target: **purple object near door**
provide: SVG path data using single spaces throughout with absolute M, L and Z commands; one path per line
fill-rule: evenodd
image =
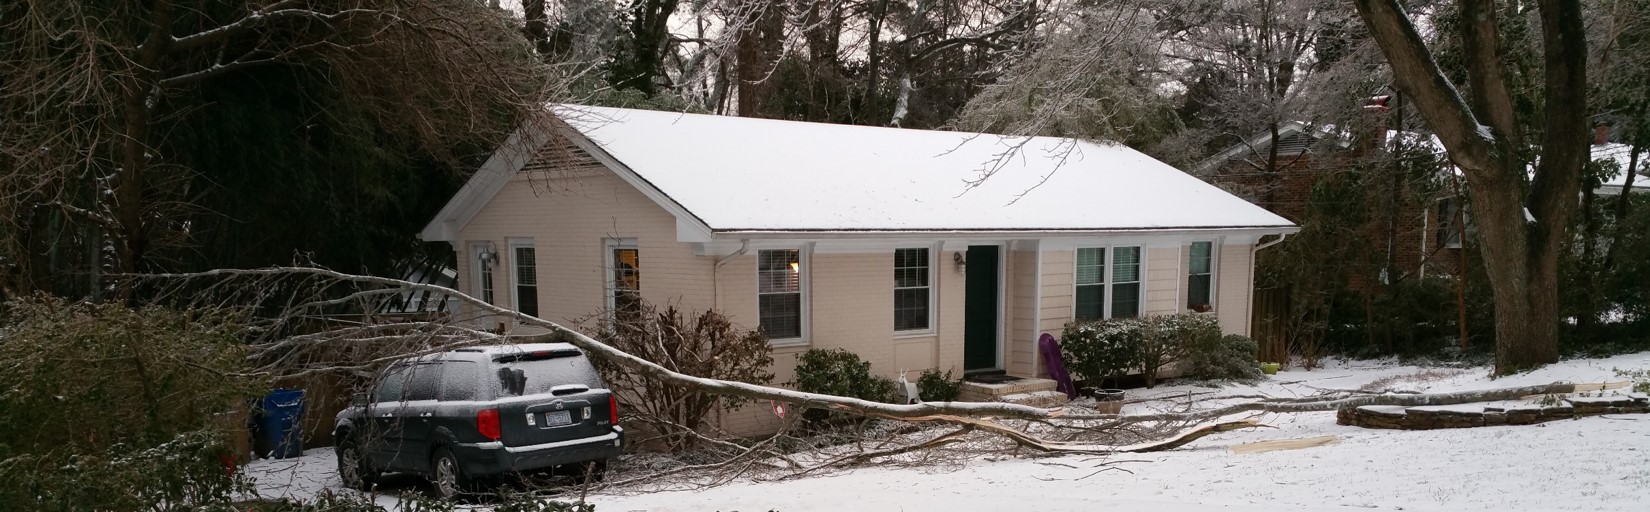
M 1076 399 L 1077 391 L 1068 373 L 1063 364 L 1063 359 L 1058 341 L 1051 334 L 1045 333 L 1040 336 L 1039 343 L 1039 348 L 1049 376 L 1057 382 L 1057 390 L 1066 394 L 1069 399 Z

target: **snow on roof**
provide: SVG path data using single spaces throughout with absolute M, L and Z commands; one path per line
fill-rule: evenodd
M 840 125 L 558 104 L 551 110 L 615 159 L 715 231 L 823 231 L 1044 230 L 1093 231 L 1148 229 L 1207 229 L 1294 226 L 1289 221 L 1124 145 L 1045 137 L 1015 137 L 939 131 Z M 987 169 L 996 173 L 970 189 Z

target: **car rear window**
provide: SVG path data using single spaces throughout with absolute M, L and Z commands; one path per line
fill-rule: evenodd
M 499 367 L 512 370 L 522 370 L 525 377 L 524 394 L 548 394 L 552 387 L 568 384 L 583 384 L 593 389 L 605 387 L 602 383 L 599 376 L 583 354 L 540 359 L 532 359 L 498 362 Z M 493 378 L 493 385 L 502 395 L 507 388 L 501 378 Z

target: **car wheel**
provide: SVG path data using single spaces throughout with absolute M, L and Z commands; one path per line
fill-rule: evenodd
M 435 488 L 436 495 L 441 498 L 451 500 L 455 499 L 471 489 L 471 482 L 464 474 L 458 462 L 450 449 L 443 447 L 437 449 L 432 459 L 430 479 Z
M 355 441 L 346 440 L 337 447 L 338 467 L 338 472 L 340 479 L 346 487 L 354 489 L 367 490 L 377 481 L 379 475 Z

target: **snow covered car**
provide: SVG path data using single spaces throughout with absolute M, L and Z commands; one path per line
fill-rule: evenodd
M 507 473 L 547 471 L 599 478 L 610 460 L 623 452 L 624 430 L 618 423 L 617 402 L 582 351 L 567 343 L 548 343 L 467 348 L 410 358 L 393 363 L 376 378 L 370 392 L 356 395 L 351 406 L 337 414 L 334 432 L 340 479 L 350 487 L 366 489 L 384 472 L 420 473 L 431 480 L 440 496 L 453 497 L 476 489 L 479 483 Z

